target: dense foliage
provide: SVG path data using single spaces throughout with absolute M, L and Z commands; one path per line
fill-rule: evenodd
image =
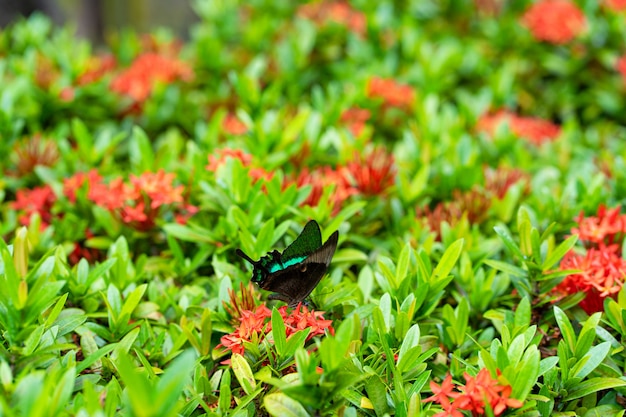
M 184 44 L 165 30 L 150 34 L 116 32 L 102 49 L 74 37 L 72 27 L 58 28 L 41 14 L 17 21 L 0 32 L 0 368 L 0 414 L 10 416 L 329 416 L 574 416 L 623 416 L 626 403 L 626 262 L 624 246 L 626 215 L 620 212 L 626 196 L 626 1 L 617 0 L 442 0 L 321 2 L 196 0 L 194 6 L 200 19 Z M 291 244 L 309 218 L 320 223 L 324 240 L 339 230 L 339 244 L 328 272 L 305 304 L 291 309 L 250 283 L 250 266 L 234 254 L 238 247 L 254 259 Z

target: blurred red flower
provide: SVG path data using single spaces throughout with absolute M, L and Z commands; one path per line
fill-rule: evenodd
M 603 304 L 605 297 L 614 295 L 622 288 L 626 274 L 626 261 L 618 255 L 619 246 L 615 245 L 607 246 L 603 245 L 598 248 L 590 248 L 584 256 L 571 251 L 564 256 L 560 264 L 560 270 L 580 269 L 580 272 L 569 275 L 552 291 L 560 298 L 580 292 L 585 292 L 585 298 L 580 302 L 579 306 L 589 314 L 604 310 Z
M 626 215 L 620 213 L 620 208 L 619 206 L 609 210 L 603 205 L 599 205 L 596 216 L 590 216 L 586 217 L 582 211 L 576 220 L 579 226 L 572 228 L 571 233 L 578 235 L 580 240 L 588 242 L 597 245 L 603 244 L 608 245 L 615 243 L 621 244 L 624 238 L 626 231 Z
M 20 177 L 33 173 L 37 165 L 50 167 L 54 166 L 59 159 L 60 154 L 57 146 L 54 140 L 43 138 L 39 133 L 32 136 L 16 142 L 13 147 L 13 151 L 10 156 L 11 161 L 14 165 L 16 169 L 10 173 Z
M 110 54 L 106 54 L 104 55 L 99 55 L 90 57 L 85 66 L 82 73 L 76 78 L 76 85 L 86 85 L 98 81 L 108 73 L 112 72 L 117 67 L 117 62 L 114 56 Z
M 526 188 L 528 188 L 529 180 L 529 175 L 521 170 L 515 168 L 511 169 L 512 168 L 499 167 L 495 169 L 486 166 L 483 171 L 485 179 L 485 190 L 495 196 L 499 199 L 503 199 L 510 188 L 512 186 L 520 181 L 526 181 Z
M 388 153 L 383 147 L 378 147 L 373 150 L 365 157 L 356 153 L 353 160 L 347 164 L 343 171 L 348 179 L 361 194 L 371 196 L 382 195 L 386 190 L 394 185 L 396 171 L 393 154 Z
M 509 398 L 512 391 L 511 385 L 504 385 L 497 379 L 493 379 L 488 369 L 484 368 L 474 377 L 464 372 L 465 385 L 454 385 L 450 374 L 446 377 L 440 386 L 431 380 L 430 387 L 434 394 L 422 402 L 435 402 L 441 405 L 444 411 L 434 415 L 437 416 L 463 416 L 461 410 L 469 411 L 474 415 L 484 415 L 487 405 L 491 408 L 494 416 L 499 416 L 508 408 L 520 408 L 523 404 L 520 400 Z
M 156 209 L 163 205 L 178 203 L 184 202 L 183 196 L 184 186 L 174 186 L 173 184 L 176 177 L 174 173 L 167 173 L 160 169 L 157 173 L 146 172 L 137 177 L 131 174 L 130 178 L 130 182 L 137 191 L 142 193 L 147 197 L 150 202 L 150 209 Z
M 318 205 L 324 191 L 328 187 L 334 187 L 330 200 L 333 205 L 333 213 L 335 214 L 339 212 L 344 201 L 349 197 L 357 192 L 343 173 L 328 166 L 326 166 L 310 171 L 305 167 L 294 181 L 299 188 L 306 185 L 310 185 L 312 189 L 306 200 L 301 204 L 315 207 Z
M 604 0 L 603 4 L 609 9 L 613 11 L 617 11 L 617 12 L 626 10 L 626 0 Z
M 209 164 L 205 167 L 207 171 L 215 172 L 222 166 L 225 164 L 228 159 L 236 159 L 240 160 L 243 166 L 249 168 L 249 175 L 253 180 L 255 182 L 262 179 L 268 181 L 272 179 L 274 173 L 268 172 L 262 168 L 252 166 L 252 156 L 239 149 L 223 148 L 215 151 L 215 154 L 208 156 Z
M 369 81 L 367 87 L 367 95 L 371 98 L 382 98 L 385 106 L 404 108 L 410 108 L 415 100 L 415 91 L 411 86 L 398 83 L 393 79 L 377 77 L 372 77 Z
M 323 26 L 329 23 L 335 23 L 346 27 L 355 33 L 361 36 L 365 35 L 367 27 L 366 17 L 363 13 L 352 8 L 348 2 L 340 1 L 323 1 L 301 5 L 296 13 L 302 17 L 316 22 L 319 26 Z
M 564 44 L 569 42 L 582 32 L 586 24 L 585 14 L 573 2 L 565 0 L 541 0 L 533 5 L 527 10 L 522 19 L 522 23 L 528 28 L 537 40 L 555 44 Z
M 241 121 L 240 121 L 236 115 L 232 113 L 228 113 L 225 117 L 222 122 L 222 128 L 225 133 L 232 135 L 242 135 L 248 132 L 248 127 Z
M 39 214 L 41 221 L 41 229 L 47 228 L 50 224 L 52 220 L 52 207 L 56 200 L 56 196 L 50 185 L 43 185 L 45 186 L 36 187 L 32 189 L 21 189 L 17 191 L 16 198 L 10 205 L 14 210 L 22 210 L 23 214 L 19 218 L 20 224 L 27 226 L 31 223 L 31 217 L 35 214 Z
M 353 107 L 348 109 L 344 110 L 340 117 L 340 122 L 348 127 L 351 133 L 356 137 L 360 136 L 363 131 L 365 127 L 365 123 L 368 121 L 371 116 L 370 110 Z
M 540 145 L 545 142 L 551 141 L 556 139 L 561 131 L 560 127 L 548 121 L 534 117 L 522 117 L 506 110 L 501 110 L 491 114 L 484 114 L 478 121 L 476 127 L 478 131 L 482 131 L 491 135 L 495 134 L 498 127 L 501 123 L 507 123 L 512 133 L 536 145 Z
M 148 98 L 157 82 L 170 83 L 178 80 L 185 81 L 190 81 L 193 77 L 193 72 L 191 68 L 187 63 L 153 53 L 144 53 L 136 58 L 130 67 L 118 74 L 112 81 L 110 86 L 112 90 L 120 94 L 129 96 L 137 102 L 143 102 Z

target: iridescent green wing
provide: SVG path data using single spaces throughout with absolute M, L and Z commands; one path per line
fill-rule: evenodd
M 314 220 L 310 220 L 305 226 L 301 233 L 284 251 L 281 256 L 281 261 L 284 268 L 295 264 L 303 260 L 322 246 L 321 232 L 318 223 Z

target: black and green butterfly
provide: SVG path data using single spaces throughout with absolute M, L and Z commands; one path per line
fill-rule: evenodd
M 262 289 L 274 292 L 269 298 L 284 301 L 291 307 L 295 307 L 307 297 L 318 284 L 326 272 L 336 249 L 338 241 L 338 231 L 334 232 L 323 245 L 319 224 L 314 219 L 307 223 L 299 236 L 281 253 L 275 250 L 255 261 L 238 248 L 236 254 L 246 260 L 253 265 L 253 272 L 252 281 L 257 283 Z

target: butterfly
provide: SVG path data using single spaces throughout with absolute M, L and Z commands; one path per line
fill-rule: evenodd
M 307 223 L 299 236 L 281 253 L 275 250 L 255 261 L 238 248 L 236 254 L 253 265 L 252 281 L 258 284 L 261 289 L 275 292 L 268 297 L 269 299 L 285 301 L 289 307 L 294 307 L 306 299 L 318 284 L 326 272 L 336 249 L 338 241 L 338 231 L 334 232 L 323 245 L 319 224 L 314 220 Z

